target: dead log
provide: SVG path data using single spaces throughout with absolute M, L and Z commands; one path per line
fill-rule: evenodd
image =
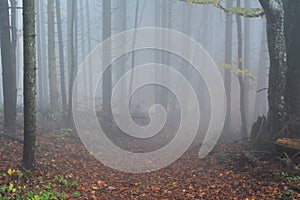
M 282 139 L 278 139 L 275 143 L 276 148 L 278 151 L 285 152 L 289 155 L 294 155 L 300 152 L 300 139 L 280 138 Z

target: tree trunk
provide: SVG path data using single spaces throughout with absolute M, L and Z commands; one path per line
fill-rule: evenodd
M 111 95 L 112 80 L 112 76 L 111 67 L 108 67 L 105 72 L 103 78 L 103 90 L 102 88 L 103 95 L 102 93 L 103 101 L 103 110 L 110 118 L 111 114 Z M 102 9 L 103 15 L 102 20 L 103 25 L 102 32 L 102 41 L 103 41 L 111 36 L 111 1 L 109 0 L 103 0 L 102 3 Z M 103 57 L 110 59 L 111 55 L 111 44 L 110 44 L 103 48 Z M 107 66 L 103 66 L 101 67 L 105 67 Z
M 64 114 L 65 116 L 67 107 L 66 98 L 66 93 L 65 78 L 65 74 L 64 55 L 64 49 L 62 31 L 61 19 L 60 0 L 56 0 L 56 7 L 57 25 L 58 36 L 59 54 L 59 64 L 60 68 L 61 86 L 62 105 L 63 114 Z
M 52 113 L 54 113 L 58 111 L 58 92 L 56 66 L 55 42 L 55 38 L 54 11 L 54 0 L 48 0 L 48 5 L 47 9 L 48 15 L 48 57 L 49 77 L 50 97 L 50 108 Z
M 87 34 L 87 41 L 88 39 L 87 43 L 88 53 L 90 53 L 92 49 L 91 42 L 91 32 L 90 17 L 90 13 L 89 0 L 86 0 L 86 18 Z M 88 78 L 89 84 L 88 82 L 89 86 L 88 84 L 89 91 L 87 92 L 89 92 L 89 96 L 92 96 L 93 91 L 92 90 L 93 77 L 92 75 L 93 71 L 92 73 L 92 69 L 90 66 L 88 73 Z M 122 2 L 125 1 L 127 0 L 122 0 Z M 128 16 L 125 16 L 125 20 L 126 18 Z
M 230 126 L 231 122 L 230 117 L 231 119 L 231 72 L 225 70 L 224 80 L 226 95 L 226 117 L 225 121 L 224 128 L 225 133 L 228 133 L 230 130 Z M 226 16 L 225 35 L 225 63 L 231 65 L 232 63 L 232 15 L 228 15 Z M 231 7 L 233 6 L 233 1 L 231 0 L 227 0 L 226 3 L 226 7 L 230 8 Z
M 129 87 L 129 95 L 131 95 L 132 91 L 134 75 L 135 56 L 135 51 L 132 51 L 131 56 L 131 71 Z M 139 6 L 139 0 L 136 0 L 135 15 L 134 25 L 134 29 L 136 29 L 138 24 L 138 20 Z M 135 38 L 135 33 L 134 31 L 132 46 L 133 44 L 133 48 L 135 48 L 135 44 L 136 36 Z
M 69 0 L 68 3 L 68 52 L 68 56 L 69 76 L 69 100 L 68 115 L 69 127 L 73 127 L 73 123 L 72 106 L 72 102 L 73 88 L 75 76 L 77 69 L 76 64 L 77 66 L 75 51 L 74 39 L 75 39 L 74 35 L 75 29 L 75 18 L 77 10 L 76 7 L 77 1 L 71 0 Z
M 12 57 L 16 55 L 12 51 L 16 49 L 12 47 L 15 43 L 11 41 L 10 27 L 9 20 L 8 0 L 0 0 L 0 35 L 1 49 L 2 67 L 3 75 L 2 73 L 4 104 L 4 126 L 10 131 L 14 133 L 16 132 L 16 74 L 16 67 L 15 62 Z
M 242 126 L 241 127 L 241 134 L 242 138 L 247 138 L 248 136 L 246 113 L 247 109 L 246 108 L 247 106 L 246 101 L 246 97 L 245 78 L 242 76 L 238 76 L 239 83 L 240 87 L 240 109 Z M 240 70 L 244 70 L 242 60 L 243 53 L 242 32 L 242 28 L 241 17 L 238 15 L 236 15 L 237 28 L 238 42 L 238 67 Z M 240 7 L 240 0 L 237 0 L 237 7 Z
M 43 101 L 44 97 L 43 84 L 44 80 L 43 79 L 42 57 L 41 36 L 41 25 L 40 16 L 40 12 L 43 12 L 43 10 L 40 10 L 40 1 L 35 1 L 36 15 L 36 21 L 37 39 L 37 60 L 38 78 L 38 108 L 42 110 L 43 110 Z
M 23 19 L 24 41 L 24 102 L 24 137 L 23 160 L 23 164 L 26 169 L 34 169 L 36 142 L 36 87 L 36 56 L 35 25 L 35 11 L 34 0 L 23 0 Z
M 268 45 L 270 60 L 269 81 L 268 98 L 269 106 L 269 110 L 265 129 L 267 132 L 265 136 L 267 140 L 272 139 L 276 139 L 284 123 L 283 119 L 288 111 L 286 104 L 286 89 L 287 85 L 286 81 L 287 77 L 287 65 L 286 58 L 287 60 L 285 39 L 284 32 L 284 19 L 283 0 L 259 0 L 265 12 L 267 21 L 267 29 Z
M 161 17 L 162 13 L 161 8 L 162 1 L 154 1 L 154 19 L 155 27 L 161 28 Z M 155 96 L 155 103 L 158 104 L 159 104 L 161 99 L 160 98 L 161 95 L 160 88 L 158 85 L 156 85 L 154 90 Z M 155 50 L 155 52 L 154 59 L 155 63 L 161 63 L 161 53 L 159 50 Z M 159 33 L 155 33 L 155 42 L 158 46 L 161 41 L 161 36 Z M 160 70 L 156 68 L 155 73 L 156 78 L 159 80 L 160 78 Z
M 246 17 L 244 17 L 244 50 L 243 54 L 244 56 L 240 58 L 243 59 L 244 69 L 250 71 L 250 54 L 251 54 L 250 50 L 251 30 L 250 23 L 250 19 Z M 245 91 L 244 92 L 245 106 L 245 110 L 247 123 L 249 123 L 250 119 L 252 118 L 254 113 L 252 112 L 254 111 L 250 110 L 249 99 L 250 101 L 249 96 L 250 84 L 248 79 L 246 78 L 244 78 L 244 87 Z M 246 9 L 250 9 L 251 7 L 251 1 L 247 0 L 245 0 L 245 7 Z M 248 128 L 248 124 L 246 124 L 247 129 Z
M 42 101 L 43 107 L 44 109 L 47 105 L 48 107 L 49 99 L 49 92 L 48 94 L 49 88 L 49 79 L 47 78 L 48 70 L 49 69 L 47 65 L 48 64 L 47 59 L 47 47 L 46 32 L 46 28 L 45 23 L 46 25 L 45 18 L 45 6 L 44 4 L 45 0 L 40 0 L 40 6 L 41 22 L 41 33 L 44 33 L 40 35 L 41 39 L 41 57 L 43 65 L 43 70 L 41 70 L 43 83 L 43 97 Z
M 299 21 L 300 17 L 300 1 L 290 0 L 286 0 L 282 3 L 284 3 L 285 15 L 285 35 L 286 39 L 287 59 L 288 70 L 287 81 L 287 100 L 290 111 L 290 113 L 296 116 L 296 117 L 300 117 L 300 59 L 299 53 L 300 47 L 300 25 Z

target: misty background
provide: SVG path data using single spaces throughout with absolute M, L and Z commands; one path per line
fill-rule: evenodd
M 244 76 L 245 87 L 244 87 L 246 103 L 247 136 L 249 136 L 251 126 L 259 115 L 266 115 L 267 109 L 267 88 L 268 65 L 268 54 L 265 27 L 265 18 L 241 18 L 242 26 L 243 52 L 242 58 L 238 58 L 238 49 L 237 24 L 236 17 L 227 15 L 222 11 L 210 5 L 192 5 L 185 2 L 174 0 L 153 1 L 149 0 L 112 0 L 110 5 L 104 9 L 103 2 L 99 0 L 63 0 L 59 1 L 49 0 L 38 0 L 36 4 L 37 56 L 38 81 L 37 90 L 37 97 L 38 113 L 48 112 L 55 113 L 60 111 L 67 112 L 72 74 L 72 69 L 78 69 L 85 58 L 99 43 L 111 35 L 135 28 L 150 27 L 158 27 L 169 28 L 184 33 L 201 44 L 217 64 L 224 79 L 227 95 L 228 118 L 225 123 L 223 138 L 237 139 L 246 136 L 241 134 L 240 85 L 237 75 L 229 70 L 225 71 L 224 62 L 234 68 L 238 68 L 239 63 L 253 75 L 254 79 Z M 192 67 L 182 59 L 165 52 L 150 50 L 142 50 L 122 57 L 113 62 L 111 69 L 111 82 L 112 86 L 118 81 L 119 77 L 133 66 L 151 62 L 163 63 L 173 67 L 190 79 L 199 98 L 203 97 L 201 103 L 201 116 L 205 118 L 201 126 L 207 126 L 205 120 L 208 120 L 210 103 L 207 99 L 207 89 L 201 77 L 193 72 Z M 144 113 L 149 104 L 157 101 L 165 105 L 170 115 L 178 115 L 178 104 L 173 94 L 161 87 L 158 91 L 152 86 L 145 86 L 133 97 L 130 107 L 131 111 Z M 22 113 L 23 91 L 23 54 L 22 49 L 23 43 L 22 34 L 22 9 L 16 9 L 16 45 L 17 99 L 18 111 Z M 241 1 L 242 5 L 247 8 L 261 7 L 257 1 Z M 102 85 L 100 83 L 96 98 L 100 106 L 103 99 Z M 114 60 L 114 49 L 119 48 L 111 43 L 111 56 Z M 3 104 L 3 92 L 1 84 L 0 89 L 0 103 Z M 157 100 L 157 94 L 160 94 L 164 97 L 168 96 L 166 103 L 164 99 Z M 22 7 L 21 0 L 16 0 L 16 8 Z M 236 1 L 230 0 L 226 3 L 236 6 Z M 124 87 L 127 93 L 130 89 L 130 82 Z M 148 123 L 146 119 L 142 119 L 140 123 Z M 229 34 L 231 39 L 226 38 L 226 30 Z M 88 85 L 89 75 L 86 76 L 86 84 Z M 2 75 L 0 81 L 2 85 Z

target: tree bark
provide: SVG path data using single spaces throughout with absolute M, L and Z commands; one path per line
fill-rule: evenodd
M 42 62 L 42 58 L 41 35 L 41 25 L 40 16 L 40 12 L 44 12 L 40 10 L 40 1 L 35 1 L 36 17 L 36 22 L 37 40 L 37 56 L 38 82 L 38 108 L 42 110 L 43 110 L 43 101 L 44 97 L 43 84 L 43 77 Z
M 23 18 L 24 40 L 24 136 L 23 159 L 23 164 L 26 169 L 34 169 L 36 142 L 36 87 L 36 52 L 35 29 L 35 11 L 34 0 L 23 0 Z
M 17 93 L 16 86 L 16 67 L 14 59 L 16 53 L 12 51 L 16 49 L 13 47 L 14 43 L 11 39 L 10 29 L 8 4 L 8 0 L 0 0 L 0 35 L 1 49 L 2 67 L 3 75 L 2 73 L 4 104 L 4 126 L 10 131 L 14 133 L 16 132 L 16 91 Z
M 111 104 L 112 76 L 111 67 L 108 67 L 105 72 L 103 78 L 103 90 L 102 88 L 103 95 L 102 93 L 103 101 L 103 108 L 105 113 L 109 116 L 111 116 Z M 111 36 L 111 1 L 109 0 L 103 0 L 102 3 L 102 16 L 102 20 L 103 25 L 102 32 L 102 41 L 103 41 Z M 103 56 L 110 59 L 111 55 L 111 43 L 103 48 Z M 103 66 L 101 67 L 105 67 L 107 66 Z
M 246 113 L 247 115 L 247 109 L 246 94 L 247 90 L 245 87 L 245 78 L 242 76 L 238 76 L 239 83 L 240 87 L 240 104 L 241 122 L 242 122 L 241 129 L 241 134 L 242 138 L 246 138 L 248 137 L 247 122 Z M 236 15 L 237 28 L 238 42 L 238 66 L 240 70 L 244 70 L 243 65 L 242 58 L 243 54 L 243 50 L 242 29 L 241 17 L 238 15 Z M 237 7 L 240 7 L 240 0 L 237 0 Z
M 283 0 L 259 0 L 265 12 L 267 21 L 267 29 L 268 45 L 270 61 L 269 80 L 268 98 L 269 106 L 269 110 L 267 120 L 266 130 L 269 134 L 265 136 L 271 138 L 276 139 L 276 137 L 280 131 L 284 123 L 283 119 L 287 113 L 288 109 L 286 105 L 287 71 L 288 72 L 286 49 L 286 45 L 284 31 L 284 17 Z
M 77 70 L 77 58 L 75 54 L 75 47 L 74 43 L 75 37 L 74 38 L 75 26 L 75 21 L 77 9 L 76 7 L 77 1 L 73 0 L 69 0 L 68 3 L 68 25 L 67 23 L 68 29 L 68 56 L 69 76 L 69 96 L 68 119 L 69 127 L 73 127 L 73 122 L 72 107 L 72 103 L 73 97 L 72 99 L 75 75 Z
M 45 19 L 45 1 L 47 0 L 40 0 L 40 5 L 41 23 L 41 33 L 44 33 L 40 35 L 41 39 L 41 57 L 43 65 L 42 75 L 43 85 L 43 97 L 42 102 L 43 106 L 41 107 L 46 108 L 49 104 L 48 105 L 49 101 L 49 80 L 47 77 L 48 71 L 47 52 L 47 45 Z
M 231 122 L 230 117 L 231 119 L 231 72 L 225 70 L 224 80 L 226 95 L 226 117 L 225 121 L 224 128 L 225 133 L 230 131 L 230 126 Z M 226 16 L 225 33 L 225 63 L 231 65 L 232 63 L 232 15 L 228 15 Z M 229 8 L 233 6 L 233 1 L 231 0 L 227 0 L 226 3 L 226 7 Z
M 246 17 L 244 17 L 244 50 L 243 55 L 244 55 L 242 59 L 243 59 L 244 69 L 250 71 L 250 54 L 251 54 L 250 50 L 251 30 L 250 23 L 250 19 Z M 247 124 L 253 116 L 254 112 L 250 110 L 249 99 L 250 101 L 249 96 L 250 84 L 248 79 L 246 78 L 244 78 L 244 86 L 245 92 L 244 90 L 245 100 L 245 109 Z M 251 2 L 253 1 L 245 0 L 245 7 L 246 9 L 250 9 L 251 7 Z M 248 128 L 248 124 L 246 125 Z
M 131 71 L 129 87 L 129 95 L 131 95 L 132 91 L 134 75 L 134 69 L 133 71 L 135 64 L 135 51 L 132 51 L 131 54 Z M 136 0 L 135 14 L 134 25 L 134 29 L 136 29 L 138 24 L 138 20 L 139 6 L 139 0 Z M 134 49 L 135 47 L 135 40 L 136 42 L 135 32 L 134 32 L 132 45 L 133 47 Z
M 289 109 L 291 114 L 297 116 L 295 117 L 300 117 L 300 58 L 299 54 L 300 46 L 300 25 L 299 21 L 300 17 L 300 1 L 290 0 L 284 0 L 285 18 L 285 27 L 284 25 L 286 41 L 287 59 L 288 70 L 287 79 L 287 101 Z
M 63 114 L 65 115 L 67 111 L 66 94 L 65 77 L 65 73 L 64 54 L 64 48 L 63 41 L 61 19 L 60 0 L 56 0 L 56 6 L 57 24 L 58 40 L 59 50 L 59 65 L 60 69 L 61 87 L 62 105 Z
M 48 57 L 49 77 L 50 97 L 50 108 L 52 113 L 54 113 L 58 111 L 58 92 L 56 66 L 55 42 L 55 37 L 54 10 L 54 0 L 48 0 L 48 5 L 47 9 L 48 15 Z

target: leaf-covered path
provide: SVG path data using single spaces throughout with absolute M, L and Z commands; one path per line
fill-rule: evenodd
M 291 199 L 299 197 L 297 191 L 291 184 L 297 184 L 298 176 L 285 171 L 279 162 L 261 162 L 258 168 L 246 163 L 240 159 L 241 145 L 236 143 L 220 143 L 204 160 L 197 157 L 198 149 L 194 148 L 190 150 L 174 163 L 167 167 L 155 172 L 140 174 L 123 173 L 105 166 L 95 159 L 83 146 L 80 140 L 75 137 L 65 137 L 61 135 L 48 133 L 38 134 L 37 159 L 37 170 L 32 173 L 24 171 L 20 165 L 22 154 L 22 145 L 20 141 L 11 138 L 5 133 L 1 133 L 0 138 L 0 184 L 2 196 L 12 196 L 7 199 L 14 199 L 12 193 L 8 191 L 11 183 L 15 189 L 15 193 L 27 194 L 59 193 L 64 195 L 56 198 L 61 200 L 65 195 L 67 199 L 180 199 Z

